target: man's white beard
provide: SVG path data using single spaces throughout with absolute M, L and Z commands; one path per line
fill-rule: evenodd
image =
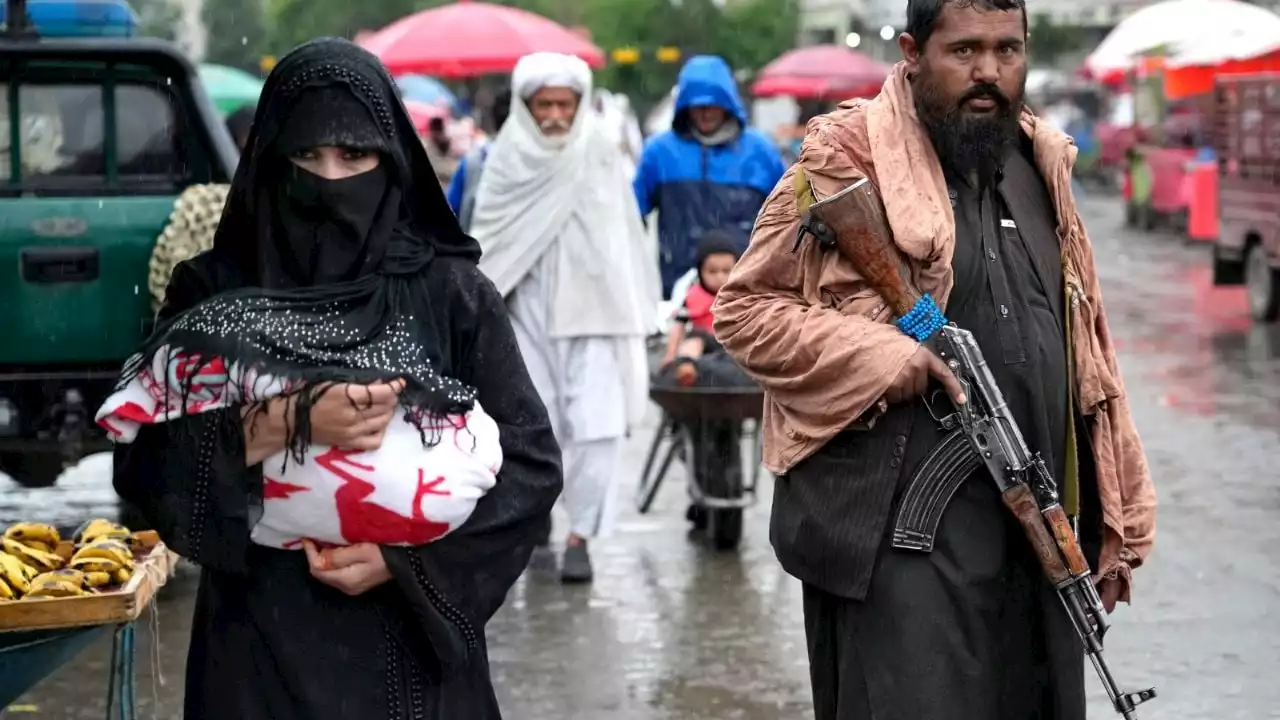
M 572 124 L 559 119 L 551 118 L 540 123 L 539 128 L 544 136 L 552 143 L 559 146 L 565 145 L 569 140 Z

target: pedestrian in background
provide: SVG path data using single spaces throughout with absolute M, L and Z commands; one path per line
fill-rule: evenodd
M 470 150 L 460 161 L 451 180 L 446 194 L 450 205 L 457 214 L 464 232 L 469 232 L 474 209 L 475 199 L 483 169 L 493 142 L 491 137 Z M 494 126 L 493 132 L 496 136 L 505 124 L 510 111 L 511 93 L 509 88 L 505 88 L 495 95 L 492 113 Z
M 684 65 L 679 76 L 672 128 L 651 138 L 642 153 L 633 187 L 642 216 L 658 210 L 658 236 L 663 297 L 669 299 L 678 280 L 696 266 L 698 241 L 712 229 L 732 232 L 739 251 L 744 251 L 758 210 L 785 170 L 778 148 L 767 136 L 751 128 L 729 65 L 719 56 L 695 56 Z
M 247 144 L 256 108 L 250 105 L 239 108 L 226 118 L 226 126 L 238 150 L 243 153 Z
M 522 353 L 549 413 L 564 453 L 565 503 L 570 520 L 560 572 L 565 582 L 586 582 L 594 577 L 587 541 L 608 534 L 612 524 L 622 441 L 647 410 L 647 354 L 644 340 L 657 305 L 657 268 L 626 174 L 624 157 L 591 108 L 592 75 L 586 63 L 574 56 L 537 52 L 521 59 L 513 73 L 510 117 L 494 141 L 478 189 L 471 231 L 484 250 L 480 266 L 506 298 Z

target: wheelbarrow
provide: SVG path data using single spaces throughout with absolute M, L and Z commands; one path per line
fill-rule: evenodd
M 707 516 L 706 530 L 716 549 L 735 549 L 740 542 L 743 526 L 743 511 L 757 501 L 756 489 L 761 468 L 760 421 L 763 410 L 763 391 L 756 387 L 674 387 L 650 386 L 650 398 L 663 410 L 663 417 L 649 449 L 635 497 L 637 512 L 648 513 L 664 480 L 677 458 L 684 465 L 692 504 Z M 727 432 L 737 436 L 726 443 L 734 453 L 741 453 L 739 440 L 746 439 L 750 450 L 746 469 L 740 456 L 719 462 L 709 456 L 707 445 L 716 433 L 722 438 Z
M 0 716 L 4 715 L 3 710 L 45 678 L 109 632 L 113 634 L 113 644 L 110 675 L 107 691 L 107 720 L 134 720 L 136 716 L 135 647 L 135 623 L 57 629 L 0 632 Z

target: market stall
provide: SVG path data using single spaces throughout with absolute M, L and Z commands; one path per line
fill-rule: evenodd
M 2 710 L 88 646 L 110 634 L 114 640 L 107 690 L 107 719 L 133 720 L 136 712 L 134 683 L 135 623 L 171 575 L 176 559 L 153 532 L 134 532 L 106 519 L 87 521 L 70 539 L 63 539 L 57 529 L 41 523 L 17 523 L 6 530 L 0 543 L 0 706 Z
M 1118 25 L 1086 60 L 1085 67 L 1094 78 L 1110 82 L 1125 81 L 1133 92 L 1133 145 L 1127 149 L 1125 196 L 1130 223 L 1149 229 L 1162 225 L 1182 231 L 1193 229 L 1197 237 L 1215 222 L 1203 213 L 1217 213 L 1213 203 L 1192 202 L 1212 185 L 1205 162 L 1212 162 L 1207 129 L 1210 125 L 1213 81 L 1220 73 L 1256 71 L 1270 53 L 1280 50 L 1280 16 L 1263 8 L 1236 0 L 1168 0 L 1143 8 Z

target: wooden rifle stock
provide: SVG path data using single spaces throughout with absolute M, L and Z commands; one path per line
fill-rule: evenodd
M 881 295 L 893 311 L 895 317 L 901 317 L 911 310 L 922 295 L 909 284 L 909 269 L 901 252 L 894 243 L 892 233 L 880 196 L 869 180 L 865 178 L 835 194 L 810 205 L 808 213 L 826 228 L 814 228 L 819 234 L 828 229 L 833 235 L 837 250 L 851 262 L 853 266 L 869 285 Z

